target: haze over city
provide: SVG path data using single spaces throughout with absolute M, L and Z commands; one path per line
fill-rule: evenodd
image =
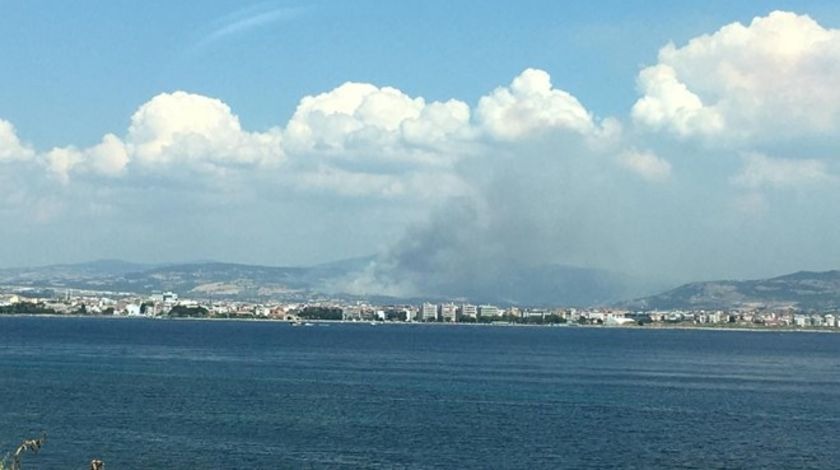
M 838 162 L 840 151 L 840 7 L 830 2 L 757 2 L 650 5 L 646 2 L 602 2 L 599 8 L 556 2 L 500 3 L 489 9 L 476 2 L 384 3 L 205 2 L 200 9 L 163 2 L 102 2 L 95 15 L 73 4 L 32 2 L 3 2 L 0 18 L 0 213 L 6 222 L 0 245 L 0 268 L 115 258 L 152 263 L 208 259 L 279 266 L 312 264 L 376 254 L 368 267 L 339 288 L 353 293 L 424 294 L 443 285 L 471 285 L 506 271 L 556 265 L 601 269 L 668 284 L 704 279 L 764 277 L 800 270 L 840 268 Z

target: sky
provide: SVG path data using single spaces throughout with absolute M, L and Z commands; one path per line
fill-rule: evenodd
M 668 281 L 762 277 L 794 271 L 840 269 L 840 167 L 840 6 L 833 2 L 608 2 L 357 1 L 353 2 L 204 1 L 199 6 L 185 2 L 0 0 L 0 218 L 0 268 L 115 258 L 155 263 L 206 259 L 272 265 L 303 265 L 377 254 L 367 273 L 346 287 L 359 292 L 414 293 L 430 275 L 455 282 L 479 273 L 490 278 L 499 270 L 554 264 L 597 268 Z

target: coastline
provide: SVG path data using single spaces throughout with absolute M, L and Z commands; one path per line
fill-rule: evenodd
M 0 318 L 9 317 L 91 319 L 126 320 L 169 321 L 216 321 L 274 323 L 293 325 L 320 326 L 341 325 L 378 326 L 420 326 L 443 327 L 508 327 L 553 328 L 615 329 L 645 331 L 664 330 L 673 330 L 733 332 L 782 333 L 804 333 L 835 334 L 840 333 L 840 328 L 803 328 L 787 326 L 777 327 L 746 326 L 692 325 L 674 325 L 660 324 L 634 325 L 612 325 L 552 324 L 514 323 L 426 322 L 374 321 L 332 320 L 303 320 L 298 322 L 286 320 L 266 318 L 232 318 L 210 317 L 162 317 L 62 314 L 1 314 Z

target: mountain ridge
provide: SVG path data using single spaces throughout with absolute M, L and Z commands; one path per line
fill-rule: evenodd
M 398 297 L 383 294 L 355 295 L 335 290 L 340 281 L 362 274 L 377 257 L 365 256 L 306 266 L 270 266 L 214 261 L 151 264 L 135 263 L 112 259 L 73 264 L 52 265 L 30 268 L 0 268 L 0 285 L 59 290 L 71 289 L 133 293 L 172 291 L 187 297 L 208 298 L 299 300 L 328 296 L 339 298 L 377 300 L 394 302 L 424 299 L 442 301 L 453 300 L 486 303 L 536 305 L 605 305 L 627 297 L 626 292 L 638 292 L 629 278 L 609 271 L 561 265 L 549 265 L 513 270 L 485 285 L 448 286 L 445 290 L 420 296 Z
M 687 283 L 665 292 L 624 302 L 622 306 L 640 309 L 662 310 L 675 309 L 728 309 L 751 308 L 817 310 L 830 310 L 840 308 L 840 270 L 816 271 L 801 270 L 791 273 L 767 278 L 747 280 L 718 280 Z

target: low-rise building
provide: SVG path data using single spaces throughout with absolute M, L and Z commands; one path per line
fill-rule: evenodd
M 125 306 L 125 311 L 128 316 L 140 316 L 141 314 L 141 306 L 140 304 L 130 303 Z

